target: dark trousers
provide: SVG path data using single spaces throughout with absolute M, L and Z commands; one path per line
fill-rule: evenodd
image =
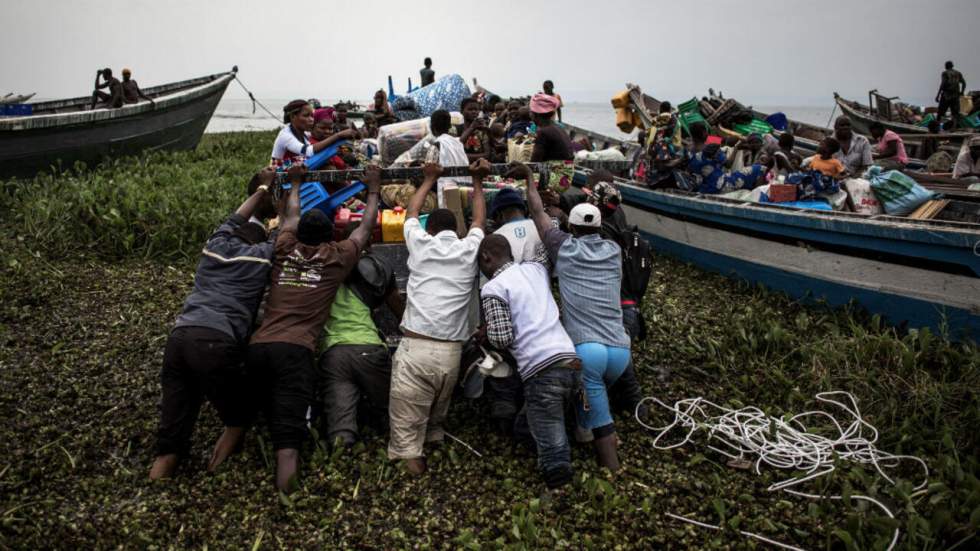
M 313 353 L 310 349 L 299 345 L 284 343 L 260 343 L 249 346 L 246 368 L 264 394 L 262 402 L 274 449 L 298 449 L 307 436 L 309 417 L 315 397 L 316 380 Z
M 242 427 L 251 423 L 254 415 L 254 402 L 249 383 L 242 365 L 244 349 L 233 338 L 217 330 L 201 327 L 178 327 L 171 332 L 166 344 L 161 378 L 162 394 L 161 417 L 158 430 L 156 452 L 158 456 L 172 454 L 186 455 L 189 450 L 192 433 L 204 399 L 211 402 L 225 426 Z
M 566 428 L 565 414 L 574 403 L 578 394 L 581 390 L 581 375 L 579 370 L 561 366 L 553 366 L 544 369 L 524 382 L 525 405 L 528 425 L 535 442 L 537 450 L 538 464 L 545 482 L 549 488 L 559 487 L 571 481 L 572 477 L 571 453 Z
M 517 362 L 508 351 L 499 351 L 503 360 L 514 368 L 509 376 L 501 378 L 495 377 L 487 377 L 484 382 L 486 395 L 490 404 L 490 414 L 492 419 L 506 420 L 512 422 L 522 408 L 524 399 L 522 382 L 516 368 Z
M 387 413 L 391 379 L 391 358 L 387 348 L 381 345 L 336 345 L 324 352 L 319 363 L 319 372 L 322 384 L 321 397 L 327 424 L 327 435 L 331 443 L 340 437 L 346 445 L 356 442 L 358 431 L 358 408 L 362 394 L 367 398 L 373 418 L 383 420 Z
M 959 96 L 957 95 L 952 95 L 948 97 L 944 93 L 940 98 L 938 106 L 937 118 L 940 122 L 945 115 L 947 110 L 951 111 L 951 116 L 954 128 L 959 124 L 960 109 Z
M 631 356 L 630 362 L 623 373 L 609 389 L 609 395 L 614 410 L 634 412 L 638 403 L 643 399 L 643 392 L 637 379 Z M 622 309 L 624 326 L 632 342 L 636 340 L 642 330 L 641 324 L 643 323 L 638 308 L 634 306 L 624 305 Z

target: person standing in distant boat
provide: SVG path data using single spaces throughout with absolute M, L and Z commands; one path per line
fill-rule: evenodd
M 136 81 L 131 78 L 131 69 L 125 68 L 122 71 L 123 80 L 121 84 L 123 92 L 124 102 L 128 104 L 133 104 L 138 103 L 140 99 L 144 99 L 153 104 L 155 103 L 153 99 L 144 94 L 139 87 Z
M 431 69 L 432 63 L 432 59 L 427 56 L 424 60 L 424 67 L 420 70 L 421 84 L 423 87 L 428 85 L 434 83 L 435 79 L 435 72 Z
M 356 130 L 345 129 L 335 133 L 316 143 L 311 143 L 309 138 L 315 124 L 313 112 L 313 108 L 307 100 L 296 99 L 290 102 L 283 108 L 285 126 L 280 132 L 275 141 L 271 156 L 272 164 L 281 165 L 288 162 L 301 161 L 340 140 L 347 139 L 354 139 L 358 136 Z
M 543 84 L 543 93 L 547 95 L 551 96 L 557 99 L 558 105 L 556 111 L 557 115 L 557 119 L 560 123 L 562 120 L 562 113 L 563 101 L 560 95 L 554 92 L 554 83 L 550 80 L 546 80 Z
M 960 111 L 959 101 L 966 88 L 965 81 L 961 73 L 953 68 L 954 66 L 952 61 L 945 62 L 945 69 L 942 74 L 940 87 L 936 97 L 938 108 L 937 118 L 941 121 L 945 114 L 947 109 L 951 111 L 952 129 L 957 128 Z
M 123 106 L 124 100 L 124 96 L 122 84 L 118 79 L 114 78 L 110 68 L 106 68 L 101 70 L 97 71 L 95 82 L 95 89 L 92 95 L 91 109 L 95 109 L 100 102 L 107 108 L 119 108 Z M 106 88 L 110 89 L 108 93 L 101 90 Z

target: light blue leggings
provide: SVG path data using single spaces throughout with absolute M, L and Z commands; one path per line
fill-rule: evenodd
M 586 412 L 583 403 L 579 404 L 580 423 L 587 429 L 594 429 L 613 424 L 606 388 L 614 383 L 623 373 L 630 361 L 630 348 L 612 347 L 592 342 L 587 342 L 576 345 L 576 352 L 583 365 L 582 374 L 582 382 L 589 408 Z

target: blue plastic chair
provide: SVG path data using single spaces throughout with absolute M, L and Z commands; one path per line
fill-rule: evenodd
M 330 158 L 336 155 L 340 148 L 348 143 L 348 140 L 343 140 L 331 145 L 306 159 L 305 163 L 308 168 L 312 170 L 316 170 L 323 166 Z
M 300 197 L 301 215 L 315 208 L 324 212 L 329 218 L 333 218 L 334 211 L 341 205 L 352 197 L 366 189 L 366 185 L 359 181 L 354 181 L 349 185 L 336 192 L 332 195 L 328 193 L 322 184 L 318 182 L 304 182 L 300 188 Z M 284 184 L 283 189 L 287 191 L 292 188 L 290 184 Z

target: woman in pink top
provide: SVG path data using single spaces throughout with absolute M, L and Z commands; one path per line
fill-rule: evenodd
M 875 159 L 875 164 L 882 167 L 883 170 L 900 170 L 904 168 L 908 161 L 908 157 L 904 147 L 904 143 L 900 136 L 894 132 L 885 128 L 881 123 L 876 121 L 870 124 L 869 129 L 873 138 L 877 140 L 877 144 L 876 151 L 873 155 Z

